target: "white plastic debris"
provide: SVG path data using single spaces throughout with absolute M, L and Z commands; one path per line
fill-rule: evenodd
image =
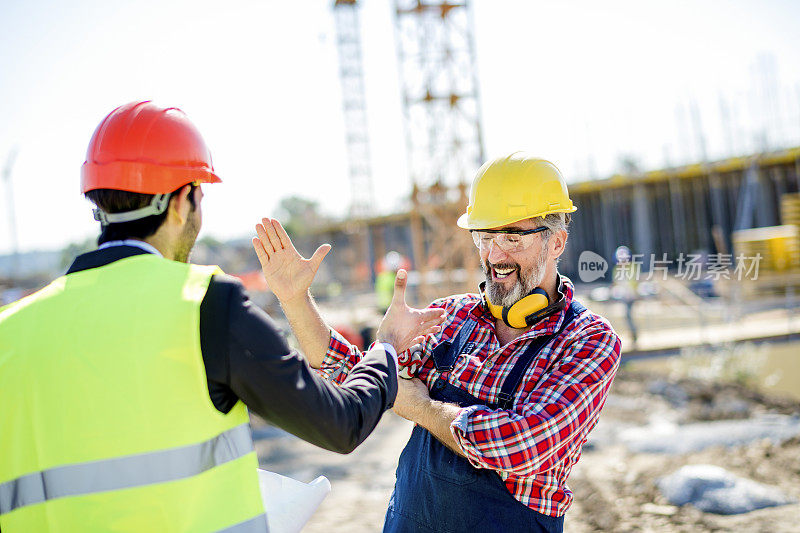
M 759 417 L 743 420 L 724 420 L 680 425 L 666 420 L 651 421 L 648 426 L 629 428 L 619 434 L 620 441 L 631 451 L 642 453 L 680 454 L 693 452 L 720 445 L 729 447 L 743 445 L 764 439 L 779 443 L 796 436 L 800 434 L 800 417 L 785 415 L 763 415 Z
M 263 501 L 267 517 L 270 533 L 299 533 L 331 490 L 330 481 L 322 475 L 309 483 L 305 483 L 276 473 L 259 469 L 258 476 Z
M 749 479 L 739 477 L 718 466 L 701 464 L 684 466 L 672 474 L 657 480 L 657 486 L 667 500 L 674 505 L 690 504 L 705 512 L 728 515 L 744 513 L 763 508 L 795 503 L 778 488 L 762 484 Z

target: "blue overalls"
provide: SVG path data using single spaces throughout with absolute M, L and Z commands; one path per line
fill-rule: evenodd
M 492 470 L 474 468 L 468 460 L 450 450 L 421 426 L 415 425 L 410 440 L 399 458 L 395 488 L 390 500 L 384 526 L 384 533 L 429 532 L 454 533 L 458 532 L 505 533 L 516 531 L 558 533 L 563 532 L 563 517 L 552 517 L 536 512 L 515 499 L 509 492 L 498 473 Z M 434 349 L 432 354 L 437 370 L 442 373 L 433 384 L 430 393 L 432 399 L 457 404 L 462 407 L 487 404 L 448 382 L 444 374 L 452 369 L 477 323 L 468 319 L 462 326 L 452 342 L 443 342 Z M 514 394 L 530 364 L 541 349 L 558 336 L 573 319 L 585 309 L 574 300 L 567 310 L 562 327 L 554 334 L 534 339 L 517 361 L 501 387 L 497 404 L 487 406 L 492 409 L 508 409 L 512 407 Z

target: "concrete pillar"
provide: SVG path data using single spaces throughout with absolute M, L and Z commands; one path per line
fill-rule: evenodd
M 602 223 L 597 227 L 605 229 L 602 232 L 602 243 L 603 249 L 600 253 L 608 260 L 612 260 L 616 247 L 623 243 L 619 243 L 618 236 L 615 231 L 616 227 L 613 218 L 615 215 L 613 205 L 613 192 L 609 190 L 603 190 L 601 193 L 601 219 Z
M 782 224 L 780 213 L 781 198 L 787 191 L 786 187 L 787 183 L 788 173 L 786 167 L 776 167 L 778 166 L 772 168 L 770 173 L 772 190 L 773 192 L 773 224 L 776 225 Z
M 704 176 L 694 182 L 692 191 L 695 220 L 697 236 L 697 242 L 700 248 L 707 251 L 710 250 L 710 229 L 708 225 L 707 205 L 710 200 L 706 192 L 707 176 Z
M 753 168 L 752 170 L 755 174 L 755 195 L 755 220 L 758 227 L 777 225 L 776 206 L 771 185 L 765 173 L 767 172 L 759 168 Z
M 675 253 L 689 253 L 688 246 L 688 241 L 686 233 L 686 213 L 684 207 L 684 199 L 681 192 L 681 187 L 680 178 L 672 177 L 669 181 L 669 190 L 672 209 L 671 211 L 674 236 L 673 245 Z
M 633 222 L 633 251 L 644 255 L 645 265 L 642 266 L 646 269 L 649 269 L 649 262 L 651 254 L 654 253 L 652 232 L 653 226 L 653 222 L 650 215 L 651 211 L 648 200 L 646 187 L 644 183 L 638 183 L 634 185 L 633 194 L 632 216 Z
M 712 173 L 709 177 L 709 189 L 712 219 L 712 226 L 719 227 L 722 235 L 725 236 L 726 246 L 730 249 L 729 227 L 726 221 L 726 209 L 723 196 L 724 192 L 721 182 L 720 176 Z

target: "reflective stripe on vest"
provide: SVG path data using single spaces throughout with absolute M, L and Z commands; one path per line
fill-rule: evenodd
M 0 515 L 10 512 L 17 508 L 67 496 L 74 496 L 177 480 L 198 474 L 245 455 L 253 450 L 249 426 L 244 424 L 227 431 L 207 441 L 198 444 L 132 456 L 115 458 L 87 463 L 63 466 L 29 474 L 0 484 Z
M 269 527 L 265 513 L 254 518 L 241 523 L 219 531 L 218 533 L 269 533 Z
M 183 264 L 145 253 L 65 276 L 0 312 L 0 405 L 8 407 L 0 418 L 0 529 L 5 533 L 34 531 L 137 532 L 146 531 L 156 533 L 234 531 L 267 531 L 257 474 L 258 461 L 249 432 L 247 410 L 240 401 L 225 414 L 217 410 L 210 399 L 199 335 L 200 306 L 212 275 L 222 272 L 218 268 Z

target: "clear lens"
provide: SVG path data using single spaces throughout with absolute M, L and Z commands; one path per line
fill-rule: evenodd
M 472 235 L 475 246 L 481 249 L 488 249 L 493 241 L 503 251 L 512 253 L 521 251 L 528 248 L 536 237 L 535 233 L 524 235 L 508 233 L 498 233 L 477 231 L 473 231 Z

